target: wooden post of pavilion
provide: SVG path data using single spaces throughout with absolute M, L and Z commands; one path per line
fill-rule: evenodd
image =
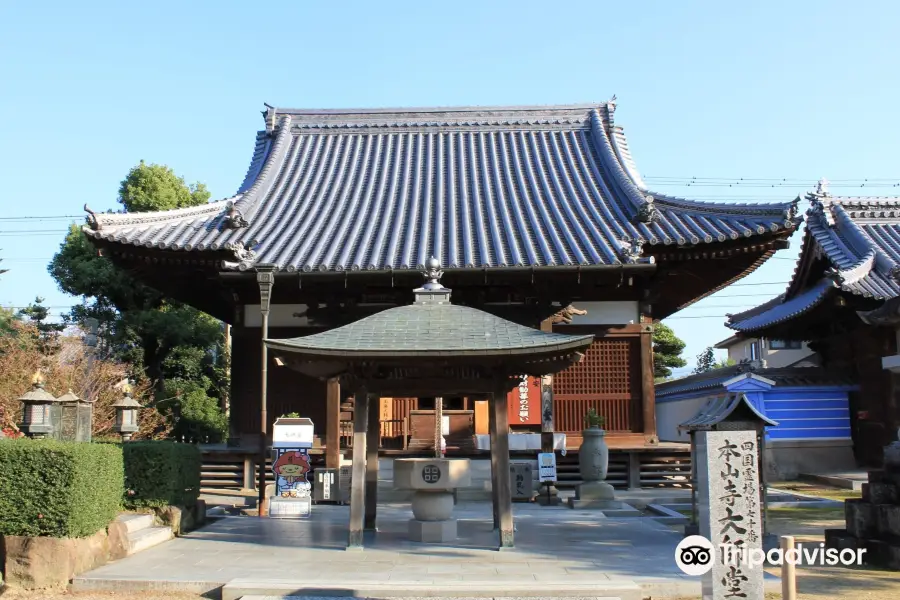
M 491 449 L 492 465 L 496 465 L 496 469 L 492 469 L 495 486 L 494 491 L 499 523 L 499 549 L 514 548 L 514 525 L 512 511 L 511 486 L 509 474 L 510 467 L 508 405 L 505 389 L 497 389 L 492 395 L 492 422 L 494 426 L 495 439 L 496 443 L 492 440 Z
M 372 403 L 367 401 L 368 423 L 368 430 L 366 436 L 365 479 L 365 508 L 364 527 L 365 531 L 376 531 L 377 493 L 379 470 L 379 462 L 378 452 L 380 444 L 380 413 L 377 401 L 375 406 L 368 405 Z
M 274 277 L 275 266 L 270 264 L 260 264 L 256 266 L 258 284 L 260 289 L 261 331 L 261 389 L 260 412 L 260 433 L 258 463 L 258 517 L 267 517 L 266 490 L 267 430 L 267 384 L 268 350 L 265 341 L 268 336 L 268 321 L 272 289 L 274 284 Z
M 339 469 L 341 460 L 340 439 L 340 419 L 341 387 L 338 379 L 332 378 L 327 381 L 326 392 L 326 438 L 325 442 L 326 446 L 326 468 L 333 469 Z
M 354 421 L 352 470 L 350 504 L 350 516 L 348 550 L 361 550 L 363 546 L 365 505 L 366 501 L 366 463 L 367 443 L 366 445 L 369 406 L 368 392 L 365 385 L 356 391 L 354 410 Z
M 495 401 L 493 395 L 489 400 L 490 409 L 489 422 L 490 455 L 492 508 L 493 520 L 493 529 L 498 530 L 500 526 L 498 504 L 498 490 L 499 486 L 497 454 L 496 449 L 498 445 L 497 436 L 497 421 L 494 408 Z
M 641 308 L 640 321 L 641 325 L 640 342 L 641 369 L 642 375 L 642 411 L 643 431 L 645 442 L 653 444 L 658 443 L 655 400 L 654 363 L 653 358 L 653 324 L 649 305 L 643 304 Z
M 443 397 L 434 397 L 434 404 L 435 426 L 434 434 L 435 454 L 435 458 L 442 458 L 443 426 Z

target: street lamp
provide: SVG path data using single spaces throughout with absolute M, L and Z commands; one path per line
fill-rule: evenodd
M 131 395 L 132 388 L 128 381 L 123 386 L 124 396 L 113 405 L 116 411 L 115 423 L 112 430 L 121 435 L 123 442 L 129 442 L 133 434 L 138 431 L 138 409 L 142 407 L 138 402 L 133 399 Z
M 55 397 L 43 389 L 44 379 L 38 370 L 32 378 L 32 388 L 19 398 L 23 405 L 23 418 L 19 429 L 28 436 L 37 439 L 48 437 L 52 434 L 53 430 L 51 419 L 51 406 L 55 401 Z

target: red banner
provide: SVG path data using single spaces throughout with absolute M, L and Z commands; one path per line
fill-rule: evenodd
M 541 382 L 539 378 L 523 376 L 518 387 L 514 389 L 508 394 L 509 422 L 510 426 L 523 425 L 541 425 Z

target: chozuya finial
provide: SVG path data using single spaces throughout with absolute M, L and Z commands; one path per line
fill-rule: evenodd
M 443 287 L 440 282 L 443 272 L 441 269 L 441 265 L 439 260 L 432 256 L 425 262 L 425 269 L 423 272 L 426 282 L 423 288 L 426 289 L 442 289 Z

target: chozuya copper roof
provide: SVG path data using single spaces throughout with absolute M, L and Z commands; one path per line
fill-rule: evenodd
M 586 349 L 593 340 L 593 335 L 573 335 L 545 332 L 508 321 L 477 309 L 450 303 L 450 291 L 438 283 L 443 274 L 438 260 L 431 256 L 426 263 L 426 284 L 415 291 L 416 300 L 413 304 L 388 309 L 350 324 L 317 334 L 282 340 L 266 339 L 265 343 L 270 349 L 319 357 L 369 358 L 374 357 L 388 358 L 413 356 L 450 358 L 455 357 L 509 357 L 557 353 L 564 354 Z
M 738 204 L 689 201 L 648 191 L 637 171 L 621 128 L 614 124 L 615 100 L 598 105 L 355 110 L 305 110 L 268 108 L 265 113 L 266 129 L 257 135 L 253 158 L 244 183 L 234 197 L 202 206 L 156 213 L 122 214 L 91 214 L 86 233 L 95 239 L 134 246 L 187 252 L 230 251 L 235 258 L 224 267 L 246 269 L 257 263 L 270 263 L 288 272 L 420 269 L 428 256 L 439 256 L 445 268 L 540 267 L 561 265 L 598 266 L 653 261 L 641 253 L 645 244 L 691 245 L 720 242 L 792 229 L 796 225 L 795 204 Z
M 815 192 L 806 195 L 811 204 L 805 218 L 807 227 L 802 252 L 787 290 L 784 294 L 754 309 L 730 316 L 727 326 L 741 332 L 759 331 L 807 313 L 820 304 L 830 294 L 841 291 L 868 299 L 885 300 L 900 296 L 900 197 L 834 197 L 827 192 L 827 181 L 822 180 Z M 822 257 L 828 264 L 821 277 L 811 277 L 811 265 Z

